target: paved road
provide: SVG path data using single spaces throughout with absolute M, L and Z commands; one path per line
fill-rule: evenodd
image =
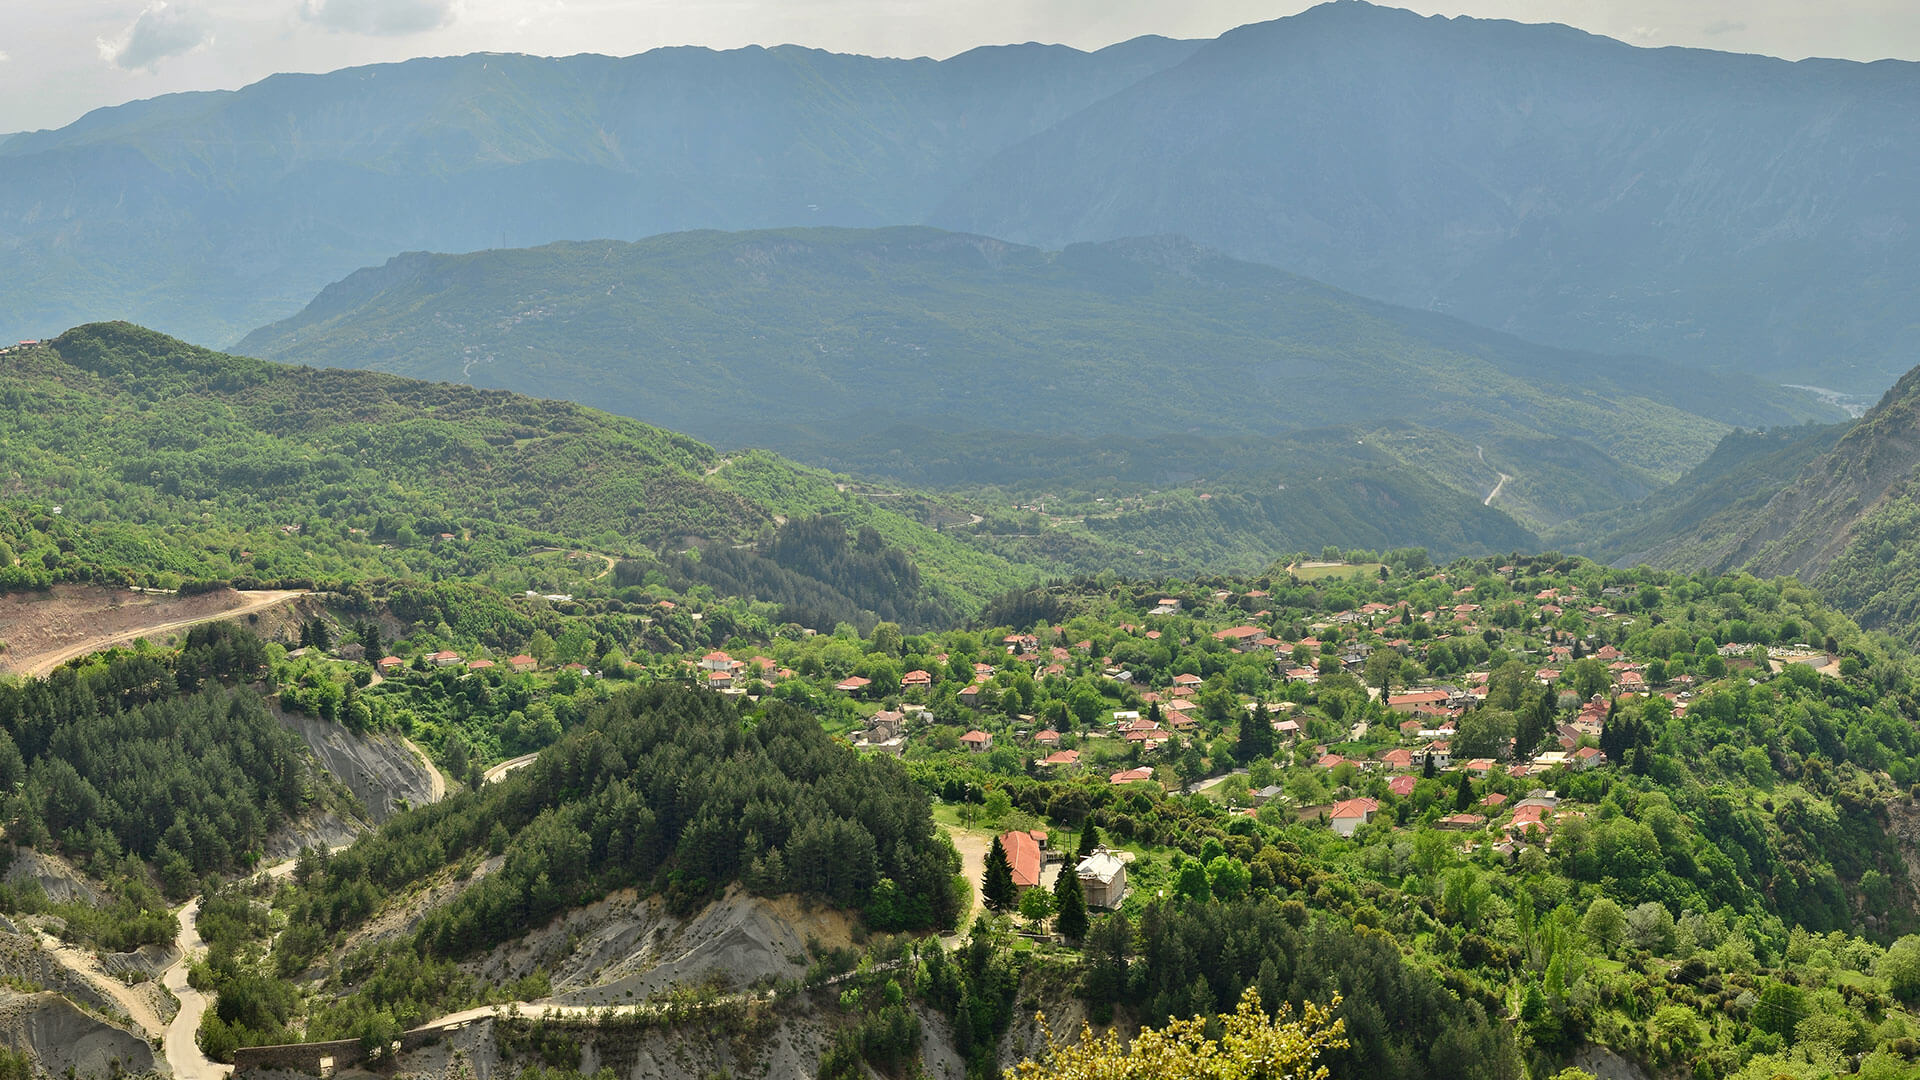
M 506 760 L 487 770 L 483 773 L 485 783 L 493 783 L 498 782 L 514 771 L 531 764 L 538 756 L 537 752 Z
M 161 622 L 113 634 L 96 636 L 52 652 L 28 658 L 21 669 L 21 673 L 35 677 L 44 677 L 62 664 L 77 657 L 97 652 L 144 637 L 148 638 L 206 623 L 227 620 L 270 608 L 305 593 L 301 590 L 280 591 L 242 592 L 247 601 L 238 607 L 207 615 Z

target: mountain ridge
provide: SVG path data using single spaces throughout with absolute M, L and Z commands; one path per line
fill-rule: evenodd
M 1708 454 L 1718 430 L 1794 422 L 1829 411 L 1798 393 L 1637 357 L 1604 357 L 1542 347 L 1445 317 L 1368 300 L 1281 270 L 1235 260 L 1177 237 L 1136 238 L 1049 251 L 922 227 L 673 233 L 630 244 L 602 241 L 460 255 L 405 254 L 331 284 L 300 315 L 249 334 L 239 348 L 281 360 L 386 370 L 588 401 L 727 445 L 746 437 L 850 471 L 927 478 L 910 435 L 897 447 L 873 439 L 906 424 L 927 446 L 959 434 L 990 453 L 990 431 L 1061 440 L 1174 436 L 1253 444 L 1312 430 L 1410 423 L 1451 433 L 1452 484 L 1478 501 L 1494 483 L 1488 454 L 1529 461 L 1504 504 L 1530 522 L 1554 521 L 1590 507 L 1584 488 L 1619 483 L 1627 494 L 1649 489 Z

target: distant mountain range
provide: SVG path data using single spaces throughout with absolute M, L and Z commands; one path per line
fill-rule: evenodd
M 1639 497 L 1704 457 L 1732 425 L 1769 426 L 1840 414 L 1808 396 L 1737 375 L 1717 375 L 1642 358 L 1606 357 L 1542 347 L 1449 318 L 1365 300 L 1268 267 L 1235 261 L 1174 237 L 1119 241 L 1051 252 L 926 228 L 679 233 L 630 244 L 603 241 L 461 255 L 406 255 L 330 286 L 301 314 L 245 337 L 241 352 L 317 366 L 359 367 L 582 401 L 691 433 L 724 446 L 765 445 L 842 467 L 941 485 L 1011 480 L 1036 444 L 1124 444 L 1170 436 L 1214 444 L 1177 465 L 1163 449 L 1134 478 L 1164 484 L 1182 472 L 1214 478 L 1265 476 L 1265 490 L 1307 479 L 1290 466 L 1304 432 L 1348 450 L 1377 428 L 1406 425 L 1377 439 L 1388 454 L 1477 499 L 1510 473 L 1499 507 L 1538 524 Z M 941 475 L 928 461 L 956 453 L 971 456 L 965 475 Z M 1048 456 L 1059 479 L 1088 459 L 1085 449 Z
M 1681 49 L 1643 50 L 1562 27 L 1420 16 L 1347 0 L 1196 43 L 1145 37 L 1092 54 L 1042 45 L 982 49 L 942 62 L 867 59 L 802 49 L 662 50 L 629 58 L 480 55 L 269 79 L 235 93 L 175 95 L 96 112 L 60 131 L 20 134 L 0 145 L 0 332 L 43 335 L 91 317 L 129 317 L 215 344 L 296 311 L 326 283 L 410 249 L 457 251 L 692 229 L 926 223 L 1045 246 L 1170 233 L 1384 300 L 1443 313 L 1564 347 L 1654 356 L 1855 393 L 1877 394 L 1911 363 L 1920 334 L 1909 314 L 1919 299 L 1920 67 L 1906 63 L 1797 62 Z
M 992 154 L 1192 53 L 1198 44 L 1144 37 L 1094 53 L 1040 45 L 978 49 L 945 61 L 874 59 L 793 47 L 716 52 L 700 48 L 663 49 L 632 57 L 485 55 L 420 60 L 312 75 L 278 75 L 236 92 L 178 94 L 96 111 L 63 129 L 19 135 L 0 147 L 0 330 L 45 336 L 90 318 L 126 318 L 209 344 L 228 344 L 250 328 L 295 312 L 323 286 L 355 269 L 413 248 L 456 251 L 608 236 L 632 239 L 669 230 L 822 224 L 873 225 L 918 222 L 964 176 Z

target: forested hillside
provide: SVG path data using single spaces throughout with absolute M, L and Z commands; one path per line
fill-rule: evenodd
M 1432 314 L 1379 304 L 1273 269 L 1235 261 L 1171 237 L 1041 251 L 927 228 L 675 234 L 632 244 L 602 242 L 452 256 L 409 255 L 358 273 L 326 291 L 301 315 L 247 336 L 240 350 L 318 366 L 361 367 L 587 401 L 726 445 L 761 444 L 832 465 L 921 482 L 955 478 L 949 458 L 966 455 L 965 481 L 998 485 L 1034 474 L 1026 461 L 1036 448 L 1050 465 L 1036 482 L 1068 487 L 1062 470 L 1104 475 L 1079 459 L 1173 436 L 1245 458 L 1278 451 L 1274 433 L 1323 451 L 1394 424 L 1402 468 L 1425 471 L 1478 503 L 1503 471 L 1519 477 L 1500 504 L 1527 523 L 1548 523 L 1641 493 L 1702 459 L 1729 425 L 1767 426 L 1837 413 L 1796 391 L 1641 358 L 1603 357 L 1544 348 Z M 1186 465 L 1178 451 L 1152 454 L 1149 483 L 1166 486 Z M 1252 480 L 1216 466 L 1202 472 L 1214 481 Z M 1282 481 L 1302 485 L 1313 477 L 1293 469 Z
M 465 1005 L 478 986 L 444 965 L 518 937 L 565 911 L 625 886 L 664 895 L 672 909 L 690 914 L 737 881 L 765 896 L 804 892 L 863 915 L 878 930 L 923 930 L 951 927 L 966 899 L 952 847 L 934 828 L 926 795 L 894 761 L 861 757 L 829 737 L 815 718 L 780 702 L 746 716 L 720 697 L 668 686 L 618 694 L 570 736 L 509 780 L 399 819 L 341 854 L 303 864 L 289 912 L 299 934 L 281 943 L 276 963 L 290 974 L 423 881 L 477 855 L 505 856 L 501 866 L 425 916 L 400 950 L 443 969 L 422 989 L 381 973 L 373 955 L 350 957 L 332 990 L 344 996 L 314 1019 L 317 1038 L 356 1034 L 370 1012 L 381 1008 L 406 1027 Z
M 0 519 L 0 586 L 29 589 L 61 581 L 136 581 L 164 586 L 210 580 L 333 587 L 392 579 L 478 578 L 513 587 L 548 549 L 580 548 L 651 561 L 662 551 L 755 539 L 798 504 L 878 528 L 891 551 L 927 570 L 927 592 L 960 610 L 1020 579 L 1012 567 L 836 488 L 834 478 L 764 455 L 753 459 L 756 495 L 744 495 L 714 479 L 723 462 L 714 450 L 690 438 L 574 405 L 361 372 L 317 371 L 208 352 L 138 327 L 110 324 L 78 328 L 43 346 L 10 348 L 0 360 L 0 472 L 8 477 Z

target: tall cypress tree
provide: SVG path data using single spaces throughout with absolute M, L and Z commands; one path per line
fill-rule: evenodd
M 986 905 L 997 910 L 1006 910 L 1015 900 L 1016 890 L 1012 877 L 1010 864 L 1000 838 L 996 836 L 993 841 L 987 859 L 982 884 L 983 899 Z
M 1056 927 L 1068 941 L 1078 941 L 1085 937 L 1089 923 L 1088 914 L 1080 881 L 1074 867 L 1070 865 L 1061 867 L 1054 889 L 1057 910 Z

